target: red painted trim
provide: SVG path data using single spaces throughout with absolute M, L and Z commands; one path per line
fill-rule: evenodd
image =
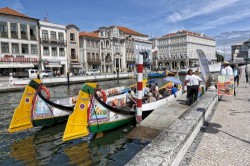
M 138 73 L 143 73 L 143 64 L 138 64 Z
M 142 107 L 142 99 L 137 99 L 137 107 Z
M 141 82 L 137 82 L 137 89 L 138 91 L 142 91 L 142 89 L 143 83 Z

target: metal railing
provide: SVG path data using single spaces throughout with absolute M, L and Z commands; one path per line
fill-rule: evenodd
M 62 40 L 52 39 L 46 38 L 42 38 L 41 41 L 41 43 L 55 44 L 60 45 L 66 45 L 66 40 Z
M 8 33 L 6 32 L 2 32 L 1 34 L 0 32 L 0 37 L 3 38 L 8 38 Z
M 18 37 L 18 33 L 11 33 L 11 38 L 17 39 Z
M 87 61 L 89 64 L 101 64 L 101 59 L 92 59 L 88 58 Z

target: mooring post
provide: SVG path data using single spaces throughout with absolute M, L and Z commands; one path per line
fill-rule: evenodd
M 70 75 L 69 70 L 68 68 L 67 75 L 67 84 L 69 89 L 70 85 L 69 80 L 69 73 Z
M 143 78 L 143 56 L 144 52 L 140 52 L 138 56 L 137 74 L 137 104 L 136 117 L 137 123 L 141 123 L 142 119 L 142 90 L 143 86 L 142 82 Z

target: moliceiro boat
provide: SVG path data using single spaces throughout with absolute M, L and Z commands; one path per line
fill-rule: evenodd
M 43 126 L 49 126 L 53 125 L 57 123 L 63 122 L 68 120 L 68 116 L 73 112 L 76 102 L 76 96 L 61 99 L 54 101 L 50 101 L 50 93 L 48 89 L 43 85 L 40 79 L 32 79 L 26 86 L 22 97 L 19 106 L 15 109 L 9 128 L 8 132 L 15 132 L 23 130 L 34 127 Z M 118 93 L 124 89 L 123 85 L 122 87 L 118 87 L 105 90 L 105 94 L 107 94 L 107 96 L 112 95 Z M 45 93 L 47 95 L 42 95 Z
M 126 92 L 111 96 L 107 97 L 107 99 L 103 100 L 99 96 L 96 92 L 96 84 L 92 83 L 86 83 L 82 88 L 79 93 L 73 113 L 69 117 L 65 131 L 63 136 L 63 140 L 66 141 L 82 137 L 87 137 L 90 133 L 94 133 L 106 131 L 116 128 L 129 123 L 135 121 L 135 110 L 131 110 L 131 107 L 127 105 L 127 96 Z M 165 103 L 175 98 L 173 94 L 167 97 L 156 101 L 157 102 L 145 103 L 142 106 L 142 114 L 148 114 L 156 108 Z M 182 94 L 182 90 L 180 86 L 180 88 L 175 95 L 178 96 Z M 168 83 L 161 88 L 169 87 L 168 86 L 173 83 Z

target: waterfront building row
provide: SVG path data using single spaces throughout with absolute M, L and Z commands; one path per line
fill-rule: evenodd
M 171 69 L 176 68 L 181 68 L 198 65 L 198 58 L 195 49 L 203 49 L 211 63 L 215 62 L 215 40 L 202 34 L 187 31 L 183 30 L 176 33 L 168 34 L 161 37 L 149 40 L 147 35 L 135 31 L 126 27 L 120 26 L 115 26 L 101 27 L 94 31 L 90 32 L 81 32 L 77 26 L 72 24 L 66 26 L 49 22 L 47 18 L 43 21 L 38 19 L 32 18 L 9 8 L 2 8 L 0 11 L 0 76 L 6 76 L 12 73 L 23 71 L 28 68 L 36 68 L 42 70 L 50 70 L 59 72 L 60 74 L 64 74 L 68 71 L 78 74 L 84 71 L 88 71 L 93 69 L 97 69 L 104 73 L 133 71 L 138 59 L 139 52 L 144 51 L 147 53 L 143 58 L 145 66 L 149 68 L 152 66 L 157 67 L 166 67 Z
M 157 58 L 155 58 L 155 61 L 159 60 L 158 61 L 158 65 L 161 66 L 166 66 L 167 68 L 174 69 L 179 68 L 177 69 L 188 67 L 193 67 L 198 66 L 199 62 L 198 59 L 198 55 L 196 51 L 198 49 L 199 49 L 203 50 L 208 59 L 209 63 L 216 63 L 216 45 L 215 40 L 202 34 L 197 33 L 184 30 L 175 33 L 171 33 L 152 40 L 156 49 L 155 50 L 157 53 Z

